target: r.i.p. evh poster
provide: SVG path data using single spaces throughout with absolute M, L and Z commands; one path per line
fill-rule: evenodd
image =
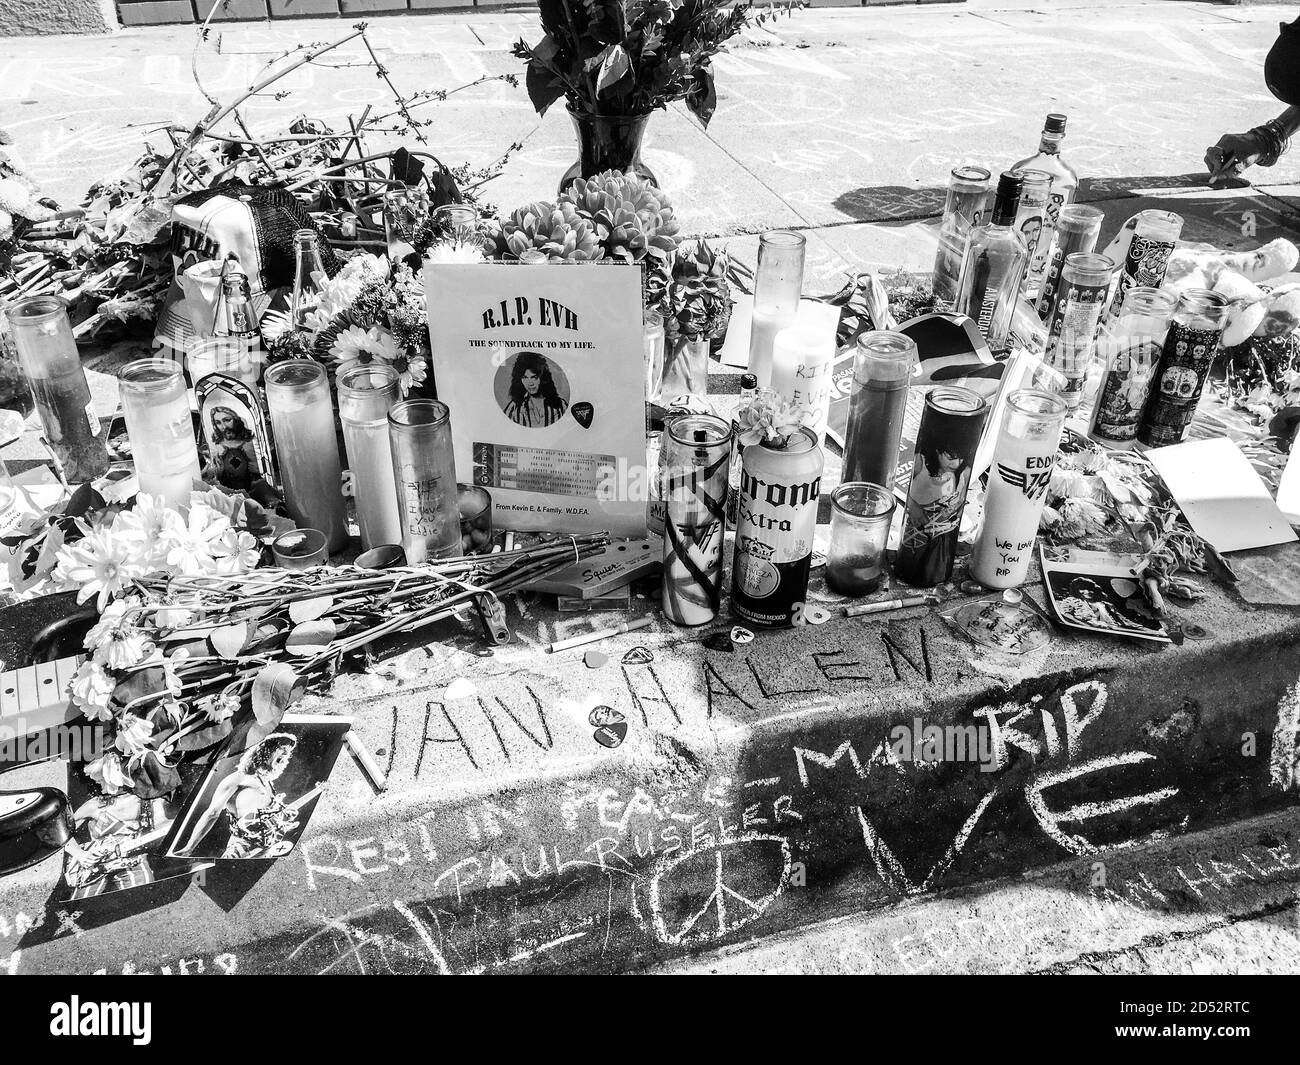
M 645 534 L 646 500 L 641 271 L 617 264 L 535 266 L 503 264 L 425 266 L 432 354 L 439 398 L 450 406 L 457 478 L 485 487 L 494 499 L 494 521 L 499 528 L 570 533 L 608 531 L 617 537 Z

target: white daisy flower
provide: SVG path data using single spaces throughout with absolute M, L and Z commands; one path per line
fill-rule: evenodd
M 134 546 L 128 541 L 118 537 L 110 530 L 103 528 L 89 531 L 81 540 L 60 550 L 55 575 L 67 584 L 77 587 L 77 601 L 82 604 L 93 597 L 97 598 L 97 606 L 102 611 L 113 597 L 123 591 L 143 570 Z
M 471 264 L 484 263 L 486 259 L 482 245 L 477 240 L 455 237 L 432 245 L 425 256 L 425 262 L 435 264 Z
M 228 529 L 213 546 L 213 555 L 217 573 L 224 576 L 237 575 L 247 573 L 256 568 L 261 560 L 261 548 L 257 539 L 249 533 L 241 530 Z
M 406 396 L 410 389 L 422 383 L 427 375 L 427 367 L 426 360 L 421 357 L 409 358 L 400 354 L 393 362 L 394 369 L 399 373 L 399 385 L 402 396 Z
M 184 575 L 190 576 L 211 573 L 214 569 L 214 545 L 219 542 L 230 527 L 229 519 L 205 504 L 197 503 L 192 505 L 186 520 L 168 532 L 165 541 L 167 548 L 166 562 L 169 567 Z

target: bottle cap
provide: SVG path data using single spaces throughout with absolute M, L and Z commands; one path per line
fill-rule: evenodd
M 1044 128 L 1045 132 L 1062 134 L 1066 131 L 1067 116 L 1059 113 L 1051 113 L 1046 116 Z
M 752 373 L 746 373 L 741 376 L 740 383 L 740 387 L 742 391 L 747 390 L 753 390 L 758 388 L 758 380 L 756 375 Z

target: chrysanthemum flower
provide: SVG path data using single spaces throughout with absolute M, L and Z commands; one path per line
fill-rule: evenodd
M 85 714 L 89 719 L 97 721 L 108 721 L 114 717 L 109 704 L 117 684 L 100 663 L 92 660 L 81 663 L 69 687 L 72 700 Z
M 169 531 L 166 536 L 167 551 L 166 560 L 168 566 L 184 575 L 201 575 L 215 570 L 214 545 L 219 542 L 230 527 L 229 519 L 205 504 L 193 504 L 185 521 Z
M 92 529 L 76 543 L 66 546 L 59 552 L 55 575 L 66 583 L 77 587 L 77 602 L 83 603 L 95 596 L 100 611 L 106 607 L 110 599 L 124 590 L 143 570 L 138 553 L 132 543 L 115 535 L 110 529 Z

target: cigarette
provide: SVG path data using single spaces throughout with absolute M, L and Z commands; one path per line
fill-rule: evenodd
M 386 775 L 354 731 L 350 730 L 345 735 L 345 741 L 349 751 L 364 774 L 369 780 L 376 792 L 382 792 L 386 786 Z
M 553 643 L 546 649 L 550 653 L 554 653 L 594 642 L 614 636 L 646 627 L 652 623 L 652 617 L 646 616 L 631 622 Z
M 939 596 L 930 594 L 895 599 L 876 603 L 845 607 L 844 617 L 857 617 L 892 612 L 898 610 L 925 605 L 937 605 L 939 601 Z

